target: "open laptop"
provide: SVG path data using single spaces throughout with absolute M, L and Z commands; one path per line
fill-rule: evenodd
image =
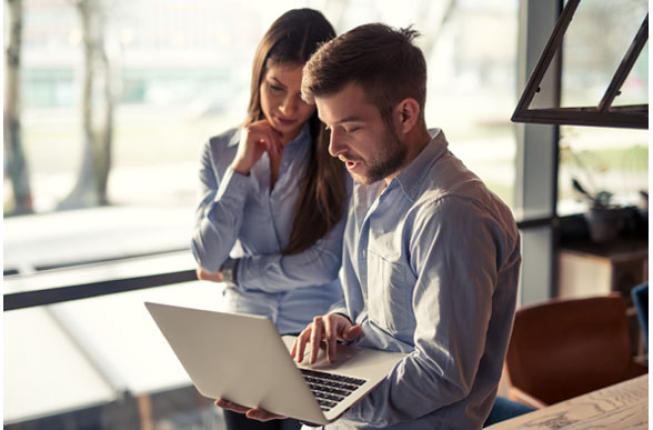
M 302 364 L 296 363 L 288 352 L 294 340 L 292 336 L 280 336 L 271 321 L 259 316 L 227 313 L 146 302 L 145 305 L 199 392 L 210 399 L 222 398 L 249 407 L 258 407 L 273 413 L 320 425 L 328 424 L 336 419 L 384 378 L 406 354 L 394 353 L 338 345 L 337 361 L 331 365 L 326 358 L 325 353 L 321 351 L 317 362 L 312 366 L 308 364 L 308 351 Z

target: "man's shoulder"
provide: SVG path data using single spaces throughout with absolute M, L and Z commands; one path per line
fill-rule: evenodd
M 477 179 L 453 188 L 433 187 L 423 191 L 413 205 L 415 219 L 430 220 L 436 222 L 447 220 L 477 219 L 482 220 L 493 220 L 507 227 L 514 225 L 514 218 L 510 209 L 500 198 L 486 187 L 483 182 Z

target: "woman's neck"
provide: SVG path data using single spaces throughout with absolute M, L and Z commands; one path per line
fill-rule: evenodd
M 282 135 L 281 142 L 283 146 L 285 146 L 292 141 L 297 138 L 298 135 L 300 134 L 303 127 L 299 127 L 299 128 L 289 133 L 283 133 Z

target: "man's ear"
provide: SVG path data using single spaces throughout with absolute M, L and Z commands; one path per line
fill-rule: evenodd
M 406 98 L 399 102 L 395 107 L 395 118 L 397 125 L 397 130 L 404 135 L 410 133 L 417 124 L 418 124 L 421 112 L 419 104 L 414 98 Z

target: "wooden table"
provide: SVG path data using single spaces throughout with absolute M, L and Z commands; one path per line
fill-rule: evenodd
M 648 374 L 634 379 L 627 381 L 556 404 L 491 426 L 487 429 L 496 430 L 528 429 L 547 430 L 615 429 L 642 430 L 648 429 Z

